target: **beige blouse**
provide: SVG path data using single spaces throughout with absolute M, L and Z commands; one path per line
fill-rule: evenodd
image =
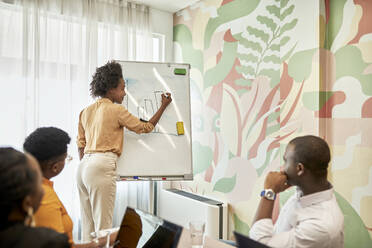
M 119 156 L 121 155 L 123 147 L 123 126 L 128 129 L 137 133 L 150 133 L 154 128 L 153 124 L 141 121 L 136 117 L 129 113 L 127 109 L 123 106 L 118 104 L 115 104 L 110 100 L 106 98 L 101 98 L 91 105 L 81 111 L 79 118 L 77 144 L 79 148 L 84 148 L 84 153 L 107 152 L 111 152 L 115 153 Z

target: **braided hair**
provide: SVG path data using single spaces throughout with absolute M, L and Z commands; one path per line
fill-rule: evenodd
M 35 186 L 37 178 L 37 172 L 31 167 L 25 154 L 10 147 L 6 147 L 4 148 L 0 148 L 0 214 L 0 229 L 5 228 L 8 224 L 8 216 L 13 209 L 21 207 L 22 202 L 26 196 L 32 194 L 35 189 Z
M 121 65 L 115 61 L 111 61 L 102 66 L 98 68 L 97 68 L 92 81 L 90 84 L 90 92 L 92 97 L 104 97 L 109 90 L 115 88 L 119 85 L 119 81 L 122 77 L 123 78 Z

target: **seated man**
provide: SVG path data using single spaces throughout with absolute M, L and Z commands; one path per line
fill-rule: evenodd
M 265 179 L 264 189 L 261 194 L 261 198 L 254 222 L 250 232 L 250 237 L 260 242 L 273 247 L 299 247 L 334 248 L 343 247 L 343 227 L 344 217 L 339 207 L 334 194 L 332 185 L 327 181 L 327 170 L 330 159 L 330 151 L 328 145 L 323 139 L 313 136 L 303 136 L 291 140 L 287 147 L 283 158 L 285 163 L 283 172 L 270 172 Z M 286 203 L 281 210 L 278 218 L 274 226 L 272 220 L 272 213 L 274 205 L 274 201 L 277 194 L 287 189 L 292 185 L 297 186 L 297 192 Z

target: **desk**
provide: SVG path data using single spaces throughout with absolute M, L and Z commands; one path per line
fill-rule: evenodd
M 204 244 L 204 248 L 233 248 L 233 246 L 227 244 L 209 237 L 207 236 L 205 236 Z M 178 248 L 191 248 L 191 239 L 189 230 L 185 228 L 184 227 L 177 247 Z

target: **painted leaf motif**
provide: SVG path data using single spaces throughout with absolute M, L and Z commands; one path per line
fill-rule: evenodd
M 281 58 L 282 62 L 286 61 L 292 54 L 294 50 L 297 45 L 297 42 L 285 55 Z
M 174 41 L 179 43 L 182 48 L 182 53 L 184 60 L 185 63 L 190 63 L 192 67 L 197 68 L 202 72 L 204 71 L 203 66 L 203 56 L 201 51 L 199 50 L 194 49 L 192 45 L 192 35 L 189 29 L 186 25 L 180 24 L 174 26 L 173 31 L 174 32 L 173 39 Z
M 280 115 L 280 111 L 276 112 L 274 112 L 268 116 L 268 123 L 275 122 L 277 122 L 277 118 L 278 119 Z
M 336 80 L 342 77 L 347 76 L 351 76 L 357 78 L 361 84 L 363 93 L 366 95 L 371 96 L 372 94 L 372 74 L 364 74 L 363 71 L 368 65 L 363 59 L 362 53 L 358 47 L 352 45 L 348 45 L 341 48 L 335 53 L 336 67 Z M 352 63 L 349 62 L 352 61 Z
M 261 45 L 260 44 L 260 43 L 248 40 L 242 37 L 242 38 L 243 39 L 239 40 L 239 44 L 240 44 L 245 47 L 259 52 L 260 53 L 261 53 L 263 49 Z
M 227 193 L 231 192 L 234 188 L 236 183 L 236 173 L 234 176 L 229 178 L 230 177 L 223 178 L 217 181 L 213 188 L 213 191 L 219 191 L 217 192 Z
M 332 92 L 320 91 L 315 91 L 311 92 L 304 92 L 303 94 L 302 101 L 304 105 L 304 107 L 313 111 L 317 111 L 321 109 L 324 105 L 330 98 L 334 93 Z
M 273 44 L 270 46 L 270 50 L 274 51 L 278 51 L 279 53 L 280 49 L 280 44 Z
M 296 6 L 292 5 L 291 6 L 284 10 L 280 17 L 281 22 L 282 21 L 288 16 L 292 13 L 295 7 Z
M 306 50 L 295 53 L 290 59 L 288 63 L 288 74 L 297 82 L 301 82 L 305 80 L 310 76 L 312 67 L 312 59 L 316 49 L 309 49 L 311 50 Z
M 256 9 L 260 1 L 258 0 L 252 0 L 248 1 L 244 0 L 235 0 L 227 3 L 219 7 L 217 10 L 218 17 L 214 18 L 210 18 L 207 25 L 205 29 L 204 42 L 204 49 L 209 48 L 212 36 L 218 27 L 226 23 L 239 18 L 245 16 L 249 14 Z
M 289 1 L 290 0 L 280 0 L 280 8 L 282 9 L 287 6 L 287 5 Z
M 257 116 L 260 112 L 268 95 L 272 89 L 270 86 L 270 79 L 267 77 L 257 77 L 252 81 L 251 90 L 246 94 L 241 97 L 241 106 L 245 106 L 241 109 L 244 123 L 242 134 L 243 139 L 242 144 L 242 154 L 248 154 L 248 152 L 252 147 L 260 135 L 260 131 L 262 127 L 263 123 L 262 119 L 257 120 Z
M 284 36 L 280 41 L 280 46 L 284 46 L 290 39 L 290 37 L 288 36 Z
M 193 171 L 194 175 L 204 172 L 210 165 L 211 167 L 213 157 L 213 153 L 212 149 L 208 146 L 204 146 L 197 141 L 194 141 L 192 145 L 193 155 Z
M 270 36 L 268 35 L 270 34 L 268 34 L 263 31 L 253 27 L 249 26 L 246 28 L 249 33 L 257 37 L 258 38 L 259 38 L 266 43 L 267 43 L 268 40 Z
M 327 35 L 329 38 L 327 39 L 326 46 L 327 49 L 330 49 L 335 39 L 341 28 L 344 18 L 344 9 L 345 3 L 348 1 L 344 0 L 338 0 L 336 1 L 329 1 L 329 7 L 332 11 L 332 18 L 329 18 L 329 20 L 327 24 Z
M 223 139 L 225 143 L 233 155 L 237 155 L 238 145 L 237 143 L 238 139 L 238 119 L 240 115 L 240 109 L 239 96 L 233 88 L 227 84 L 223 84 L 223 90 L 222 103 L 220 123 L 220 132 Z
M 266 154 L 266 158 L 263 164 L 260 168 L 257 169 L 257 173 L 260 177 L 262 175 L 264 171 L 267 167 L 272 161 L 279 153 L 279 149 L 271 149 L 273 150 L 269 150 Z M 278 124 L 276 128 L 278 129 L 272 132 L 277 132 L 279 130 L 280 124 Z M 266 129 L 267 135 L 271 135 L 268 133 L 272 130 Z
M 238 54 L 238 58 L 241 60 L 247 61 L 256 62 L 258 61 L 258 57 L 254 55 L 251 53 L 247 54 Z
M 224 44 L 222 56 L 219 62 L 216 66 L 211 69 L 210 69 L 205 73 L 204 82 L 204 88 L 209 88 L 207 87 L 213 86 L 221 82 L 229 73 L 233 67 L 236 58 L 238 42 L 225 42 Z
M 345 200 L 339 193 L 335 192 L 336 198 L 339 205 L 344 216 L 344 247 L 372 247 L 372 241 L 368 232 L 361 218 L 358 214 L 350 204 L 350 203 Z
M 236 69 L 237 72 L 242 74 L 249 75 L 247 74 L 254 75 L 255 75 L 255 71 L 253 67 L 249 65 L 247 66 L 237 66 Z
M 263 61 L 267 63 L 268 62 L 272 62 L 276 64 L 280 64 L 281 62 L 281 61 L 280 57 L 279 57 L 275 55 L 268 55 L 270 56 L 265 56 L 263 60 Z
M 280 129 L 280 125 L 279 123 L 271 126 L 268 126 L 266 130 L 266 134 L 267 136 L 271 135 L 271 134 L 279 131 Z M 270 152 L 273 150 L 268 151 Z
M 274 20 L 266 16 L 259 16 L 261 15 L 257 16 L 257 20 L 261 23 L 265 25 L 269 28 L 270 28 L 273 33 L 276 30 L 277 26 L 277 24 L 273 21 Z
M 240 79 L 235 80 L 235 84 L 237 85 L 244 86 L 250 86 L 252 83 L 252 81 L 248 79 L 238 78 Z M 248 90 L 244 89 L 244 91 L 240 91 L 238 89 L 238 94 L 240 95 L 243 93 L 241 92 L 245 92 Z
M 294 28 L 296 25 L 298 21 L 298 19 L 293 19 L 291 22 L 285 24 L 285 26 L 284 24 L 280 30 L 279 36 L 280 36 L 287 31 L 288 31 Z
M 274 5 L 268 5 L 266 8 L 270 14 L 274 15 L 278 18 L 280 19 L 280 8 Z
M 268 76 L 271 80 L 271 82 L 270 86 L 272 87 L 276 85 L 279 82 L 280 78 L 280 70 L 270 69 L 263 69 L 259 72 L 259 76 L 260 75 Z
M 246 235 L 250 234 L 249 233 L 250 228 L 248 224 L 243 221 L 238 217 L 236 213 L 234 213 L 233 216 L 234 226 L 234 230 L 242 234 Z
M 243 89 L 237 90 L 238 95 L 241 96 L 247 92 L 248 90 L 244 88 Z M 251 81 L 247 80 L 248 81 L 251 83 Z

